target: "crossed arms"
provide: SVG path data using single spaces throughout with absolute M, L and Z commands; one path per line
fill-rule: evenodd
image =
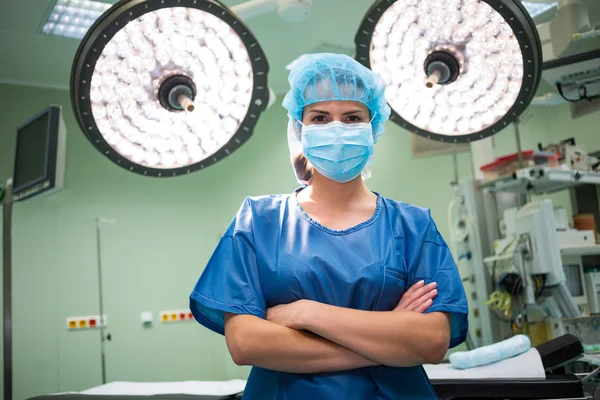
M 448 314 L 436 312 L 424 314 L 437 293 L 434 285 L 425 285 L 421 281 L 411 287 L 404 295 L 394 310 L 386 312 L 366 311 L 337 307 L 306 300 L 269 308 L 266 320 L 250 315 L 225 314 L 225 333 L 227 346 L 235 363 L 239 365 L 250 365 L 283 372 L 296 373 L 321 373 L 342 371 L 370 366 L 383 365 L 399 367 L 441 362 L 446 352 L 450 341 L 450 320 Z

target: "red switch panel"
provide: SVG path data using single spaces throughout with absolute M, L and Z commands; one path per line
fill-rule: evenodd
M 66 325 L 68 330 L 94 329 L 100 327 L 101 319 L 99 315 L 90 316 L 70 317 L 66 319 Z M 105 314 L 102 319 L 104 328 L 107 326 L 107 317 Z
M 173 322 L 180 321 L 178 322 L 189 321 L 193 321 L 194 319 L 193 315 L 190 310 L 172 310 L 168 311 L 162 311 L 159 313 L 161 321 L 166 323 L 169 322 Z

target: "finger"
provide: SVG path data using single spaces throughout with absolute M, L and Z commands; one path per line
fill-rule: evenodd
M 424 286 L 424 280 L 421 280 L 414 284 L 402 295 L 400 300 L 396 307 L 396 309 L 405 309 L 405 307 L 409 305 L 412 301 L 418 297 L 413 295 L 415 292 Z
M 437 289 L 435 289 L 415 300 L 411 303 L 410 307 L 415 310 L 424 303 L 430 300 L 431 300 L 437 296 Z
M 419 289 L 423 287 L 425 282 L 423 280 L 420 281 L 412 285 L 405 293 L 405 295 L 409 295 Z
M 432 282 L 419 288 L 409 295 L 406 300 L 410 302 L 414 301 L 424 296 L 428 293 L 432 291 L 436 288 L 436 282 Z
M 410 311 L 414 311 L 414 309 L 413 302 L 409 303 L 405 302 L 400 302 L 395 308 L 395 310 Z
M 432 282 L 426 285 L 425 285 L 423 279 L 410 287 L 402 296 L 398 304 L 395 309 L 400 309 L 409 311 L 413 310 L 415 306 L 410 304 L 416 300 L 426 295 L 427 293 L 432 291 L 437 286 L 436 282 Z
M 414 309 L 414 312 L 423 313 L 431 306 L 433 302 L 432 299 L 429 299 L 423 303 L 419 306 Z

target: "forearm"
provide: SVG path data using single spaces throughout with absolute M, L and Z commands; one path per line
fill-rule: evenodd
M 440 362 L 448 348 L 450 327 L 449 319 L 445 314 L 439 313 L 423 314 L 407 311 L 378 312 L 357 310 L 337 307 L 311 301 L 304 316 L 300 318 L 300 325 L 294 327 L 308 330 L 322 337 L 338 344 L 376 363 L 391 366 L 409 366 Z
M 293 373 L 322 373 L 348 370 L 375 365 L 374 363 L 339 345 L 309 332 L 294 330 L 250 315 L 226 315 L 226 322 L 225 329 L 227 345 L 234 361 L 239 365 L 250 365 L 277 371 Z

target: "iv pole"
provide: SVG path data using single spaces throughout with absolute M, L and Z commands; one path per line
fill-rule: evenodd
M 12 340 L 12 252 L 12 207 L 13 203 L 12 194 L 12 179 L 9 179 L 4 190 L 0 184 L 0 199 L 3 203 L 3 335 L 3 368 L 4 400 L 13 400 Z
M 110 341 L 111 337 L 110 333 L 105 336 L 105 322 L 103 302 L 102 275 L 101 239 L 101 224 L 107 224 L 114 225 L 115 221 L 106 219 L 99 216 L 96 220 L 97 263 L 98 281 L 99 306 L 100 318 L 99 316 L 100 324 L 101 352 L 101 362 L 102 384 L 106 384 L 106 366 L 105 345 L 105 341 Z

